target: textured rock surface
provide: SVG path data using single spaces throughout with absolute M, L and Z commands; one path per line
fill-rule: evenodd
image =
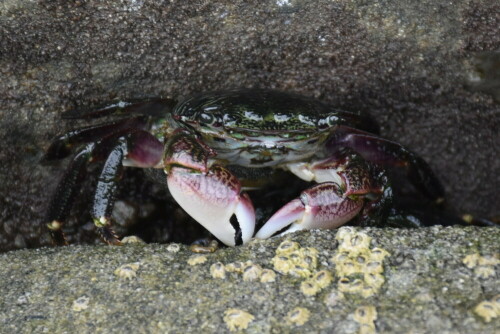
M 497 67 L 500 38 L 499 4 L 497 0 L 473 1 L 378 1 L 369 4 L 363 1 L 164 1 L 118 0 L 86 2 L 7 0 L 0 3 L 0 249 L 35 247 L 48 242 L 40 224 L 49 194 L 53 191 L 63 168 L 38 166 L 38 161 L 52 136 L 75 125 L 60 122 L 60 113 L 76 106 L 86 106 L 120 98 L 150 96 L 183 97 L 193 92 L 232 87 L 264 87 L 295 91 L 320 98 L 344 108 L 368 110 L 380 121 L 383 135 L 406 145 L 428 160 L 446 187 L 450 203 L 457 211 L 490 217 L 498 214 L 499 164 L 499 105 L 488 92 L 498 95 L 498 74 Z M 477 55 L 487 51 L 487 60 L 477 65 Z
M 413 230 L 377 229 L 302 232 L 288 237 L 304 248 L 311 247 L 317 251 L 317 266 L 312 272 L 325 270 L 333 276 L 333 281 L 314 295 L 306 296 L 302 291 L 303 278 L 277 273 L 275 282 L 251 281 L 248 275 L 226 272 L 225 279 L 214 278 L 210 268 L 219 261 L 228 269 L 228 263 L 251 261 L 265 269 L 277 269 L 272 260 L 282 239 L 255 241 L 243 247 L 221 249 L 215 253 L 206 255 L 206 261 L 196 265 L 186 247 L 173 245 L 129 245 L 121 247 L 74 246 L 61 248 L 13 251 L 0 255 L 0 325 L 3 333 L 88 333 L 116 333 L 133 332 L 144 333 L 229 332 L 228 321 L 223 318 L 229 308 L 244 311 L 255 317 L 248 324 L 247 333 L 359 333 L 371 333 L 375 330 L 380 333 L 496 333 L 500 328 L 500 316 L 487 322 L 474 311 L 479 303 L 500 299 L 499 258 L 500 229 L 484 228 L 435 228 Z M 376 248 L 389 252 L 383 262 L 383 282 L 376 293 L 366 298 L 357 293 L 341 292 L 339 278 L 343 275 L 338 260 L 334 266 L 332 257 L 339 254 L 342 243 L 337 240 L 340 236 L 363 237 L 363 233 L 373 238 L 366 246 L 374 252 Z M 466 267 L 463 259 L 472 254 L 482 255 L 483 266 L 489 266 L 489 274 Z M 309 316 L 302 317 L 304 324 L 290 322 L 289 312 L 298 307 L 302 308 L 295 318 L 309 311 Z M 354 280 L 360 273 L 348 276 Z

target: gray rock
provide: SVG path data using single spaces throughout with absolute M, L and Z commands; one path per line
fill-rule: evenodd
M 277 270 L 272 260 L 283 238 L 252 242 L 242 247 L 220 249 L 214 253 L 206 255 L 206 262 L 196 265 L 187 263 L 193 255 L 184 245 L 130 244 L 122 247 L 102 246 L 76 246 L 13 251 L 0 255 L 0 322 L 3 333 L 153 333 L 230 332 L 224 314 L 230 308 L 247 312 L 254 317 L 245 333 L 358 333 L 363 325 L 366 334 L 374 329 L 380 333 L 497 333 L 500 328 L 500 315 L 487 321 L 474 310 L 482 302 L 500 302 L 499 257 L 500 230 L 493 228 L 447 228 L 435 227 L 415 230 L 342 228 L 337 231 L 311 231 L 291 235 L 286 238 L 299 243 L 302 248 L 311 247 L 317 250 L 317 266 L 312 272 L 325 270 L 333 275 L 333 281 L 314 295 L 305 295 L 300 288 L 306 278 L 277 273 L 275 282 L 245 281 L 242 274 L 228 271 L 230 263 L 251 261 L 265 269 Z M 354 248 L 366 255 L 378 248 L 390 253 L 381 261 L 383 270 L 381 274 L 385 281 L 374 294 L 366 298 L 357 292 L 342 292 L 339 281 L 344 274 L 341 263 L 331 259 L 342 251 L 343 241 L 336 240 L 343 235 L 346 241 L 364 234 L 374 238 L 366 246 Z M 481 278 L 470 260 L 471 269 L 463 261 L 471 254 L 481 255 L 483 263 L 490 260 L 490 274 Z M 288 314 L 298 307 L 306 309 L 311 313 L 303 325 L 290 322 Z M 219 261 L 226 267 L 225 279 L 213 277 L 209 268 Z M 363 270 L 347 276 L 354 280 L 363 276 Z M 376 316 L 370 318 L 370 310 L 376 310 Z
M 459 213 L 468 213 L 490 217 L 498 215 L 499 159 L 499 106 L 490 93 L 498 98 L 498 75 L 495 71 L 500 43 L 499 5 L 496 0 L 451 2 L 447 1 L 380 1 L 369 3 L 362 1 L 212 1 L 208 2 L 116 0 L 89 2 L 6 0 L 0 5 L 0 250 L 45 245 L 49 242 L 42 223 L 48 200 L 64 167 L 42 167 L 38 163 L 52 136 L 81 124 L 60 121 L 60 112 L 76 107 L 84 108 L 114 99 L 151 96 L 182 97 L 194 92 L 233 87 L 263 87 L 294 91 L 319 98 L 343 108 L 368 110 L 380 121 L 383 136 L 402 143 L 428 160 L 447 189 L 449 204 Z M 67 224 L 74 242 L 89 240 L 77 233 L 78 220 L 74 219 Z M 84 198 L 77 204 L 79 218 L 86 204 Z M 90 193 L 90 182 L 83 193 Z

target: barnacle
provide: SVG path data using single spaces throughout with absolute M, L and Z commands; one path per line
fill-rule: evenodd
M 193 266 L 205 263 L 207 261 L 207 257 L 204 255 L 194 255 L 190 257 L 187 262 L 189 265 Z
M 236 331 L 242 329 L 246 329 L 250 322 L 254 321 L 254 316 L 248 312 L 238 309 L 232 308 L 225 311 L 223 319 L 228 327 L 230 331 Z
M 226 270 L 224 264 L 220 262 L 219 262 L 212 264 L 210 267 L 210 272 L 212 277 L 214 278 L 225 279 L 226 275 Z
M 377 318 L 377 312 L 374 306 L 363 306 L 356 309 L 353 316 L 354 320 L 360 324 L 360 334 L 375 334 L 375 326 L 374 322 Z
M 297 326 L 301 326 L 303 325 L 309 320 L 310 316 L 310 311 L 306 308 L 300 307 L 296 307 L 288 313 L 286 319 L 288 322 Z
M 284 240 L 278 247 L 276 251 L 276 255 L 272 260 L 275 270 L 283 274 L 289 274 L 298 277 L 306 278 L 311 276 L 317 265 L 317 259 L 318 251 L 311 247 L 302 248 L 297 242 L 293 242 L 289 240 Z
M 270 269 L 263 269 L 261 273 L 260 280 L 263 283 L 275 282 L 276 278 L 276 272 Z
M 127 279 L 130 280 L 136 277 L 137 275 L 137 270 L 139 269 L 140 265 L 139 263 L 128 263 L 130 264 L 125 264 L 117 268 L 114 272 L 115 275 L 121 278 Z
M 468 269 L 473 269 L 475 275 L 481 278 L 485 279 L 491 277 L 495 275 L 495 266 L 500 264 L 500 254 L 496 253 L 491 256 L 482 256 L 478 253 L 473 253 L 473 254 L 466 255 L 462 261 Z
M 371 237 L 350 227 L 344 227 L 339 229 L 337 236 L 339 243 L 339 252 L 330 259 L 335 265 L 336 272 L 339 277 L 338 281 L 338 287 L 341 292 L 356 293 L 366 298 L 376 294 L 385 281 L 383 274 L 383 261 L 385 257 L 389 256 L 389 252 L 381 248 L 369 248 Z
M 260 265 L 256 264 L 248 264 L 250 265 L 246 265 L 243 269 L 243 280 L 246 281 L 254 281 L 259 280 L 260 277 L 262 273 L 262 269 Z
M 73 301 L 72 308 L 73 311 L 78 312 L 82 311 L 88 308 L 90 298 L 86 296 L 82 296 Z

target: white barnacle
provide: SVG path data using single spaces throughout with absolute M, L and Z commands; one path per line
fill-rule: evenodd
M 219 262 L 212 264 L 210 267 L 210 273 L 213 278 L 225 279 L 226 277 L 226 270 L 224 264 L 220 262 Z
M 259 280 L 260 277 L 262 273 L 262 269 L 260 265 L 256 264 L 252 264 L 245 266 L 243 270 L 243 280 L 246 281 L 254 281 Z
M 303 294 L 307 296 L 313 296 L 317 294 L 321 289 L 321 288 L 315 281 L 309 280 L 305 280 L 307 281 L 303 281 L 300 286 L 300 289 Z
M 140 238 L 136 236 L 129 236 L 122 238 L 121 243 L 124 244 L 145 244 L 145 241 Z
M 288 313 L 286 318 L 288 322 L 295 325 L 300 326 L 304 325 L 309 319 L 310 317 L 310 311 L 306 308 L 301 307 L 297 307 Z
M 353 315 L 354 320 L 360 324 L 360 333 L 375 333 L 375 326 L 374 322 L 377 318 L 377 312 L 375 306 L 362 306 L 355 310 L 354 317 Z
M 261 273 L 260 280 L 260 282 L 265 283 L 275 282 L 276 278 L 276 272 L 271 269 L 263 269 Z
M 180 247 L 181 248 L 179 244 L 172 243 L 167 246 L 167 251 L 172 253 L 176 253 L 180 251 Z
M 137 276 L 137 270 L 139 269 L 140 265 L 138 262 L 134 263 L 125 264 L 117 268 L 114 272 L 114 274 L 120 278 L 131 280 Z
M 494 301 L 484 301 L 480 303 L 474 308 L 474 312 L 479 316 L 486 322 L 490 322 L 493 318 L 497 318 L 500 314 L 500 305 Z
M 313 279 L 318 286 L 322 289 L 328 286 L 332 282 L 333 278 L 332 274 L 328 271 L 324 270 L 322 270 L 315 273 L 312 279 Z
M 233 262 L 226 265 L 226 269 L 228 272 L 241 273 L 242 273 L 244 268 L 246 265 L 251 263 L 252 262 L 248 263 L 249 261 L 246 263 L 240 262 L 242 261 L 235 261 L 237 262 Z
M 300 249 L 300 245 L 296 242 L 289 240 L 285 240 L 280 244 L 276 250 L 276 254 L 280 255 L 285 254 L 289 254 L 296 250 Z
M 82 311 L 88 308 L 90 298 L 86 296 L 82 296 L 73 301 L 72 308 L 73 311 L 78 312 Z
M 228 327 L 230 331 L 235 331 L 247 328 L 250 322 L 254 321 L 254 316 L 248 312 L 238 309 L 232 308 L 225 311 L 223 319 Z
M 190 257 L 187 262 L 189 265 L 193 266 L 205 263 L 207 261 L 207 257 L 204 255 L 194 255 Z

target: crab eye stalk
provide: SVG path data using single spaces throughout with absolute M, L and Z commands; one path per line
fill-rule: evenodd
M 200 112 L 199 119 L 201 123 L 212 124 L 215 120 L 215 119 L 214 115 L 206 113 L 201 113 Z
M 199 122 L 206 125 L 210 125 L 216 127 L 218 127 L 222 125 L 222 119 L 216 115 L 208 113 L 200 113 L 198 117 Z
M 329 115 L 326 120 L 327 124 L 331 127 L 331 126 L 338 125 L 340 120 L 338 116 L 334 115 Z

